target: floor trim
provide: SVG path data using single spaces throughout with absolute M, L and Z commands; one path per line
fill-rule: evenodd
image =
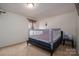
M 5 48 L 10 47 L 21 44 L 26 42 L 27 41 L 22 41 L 24 42 L 21 42 L 13 44 L 7 46 L 1 47 L 0 48 L 1 49 Z

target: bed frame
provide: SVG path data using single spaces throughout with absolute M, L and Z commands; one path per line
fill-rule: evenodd
M 30 40 L 27 40 L 27 46 L 28 44 L 29 43 L 36 46 L 48 51 L 49 51 L 51 56 L 52 56 L 55 51 L 62 41 L 63 33 L 61 30 L 61 35 L 60 39 L 59 37 L 57 41 L 53 43 L 53 48 L 51 48 L 51 44 L 37 40 L 29 37 L 28 39 Z

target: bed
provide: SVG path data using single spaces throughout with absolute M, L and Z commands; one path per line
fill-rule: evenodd
M 53 55 L 54 52 L 57 48 L 61 42 L 62 40 L 62 33 L 60 28 L 54 28 L 50 29 L 30 29 L 29 32 L 29 39 L 27 41 L 27 46 L 29 42 L 31 44 L 37 46 L 50 52 L 50 55 Z

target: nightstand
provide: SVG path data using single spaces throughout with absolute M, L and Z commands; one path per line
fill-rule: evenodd
M 73 49 L 74 47 L 74 40 L 72 39 L 65 39 L 64 37 L 63 41 L 63 45 L 65 45 L 65 42 L 70 42 Z

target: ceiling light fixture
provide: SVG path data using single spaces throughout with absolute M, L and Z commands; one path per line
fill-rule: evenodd
M 34 8 L 35 4 L 33 3 L 27 3 L 27 7 L 30 8 Z

